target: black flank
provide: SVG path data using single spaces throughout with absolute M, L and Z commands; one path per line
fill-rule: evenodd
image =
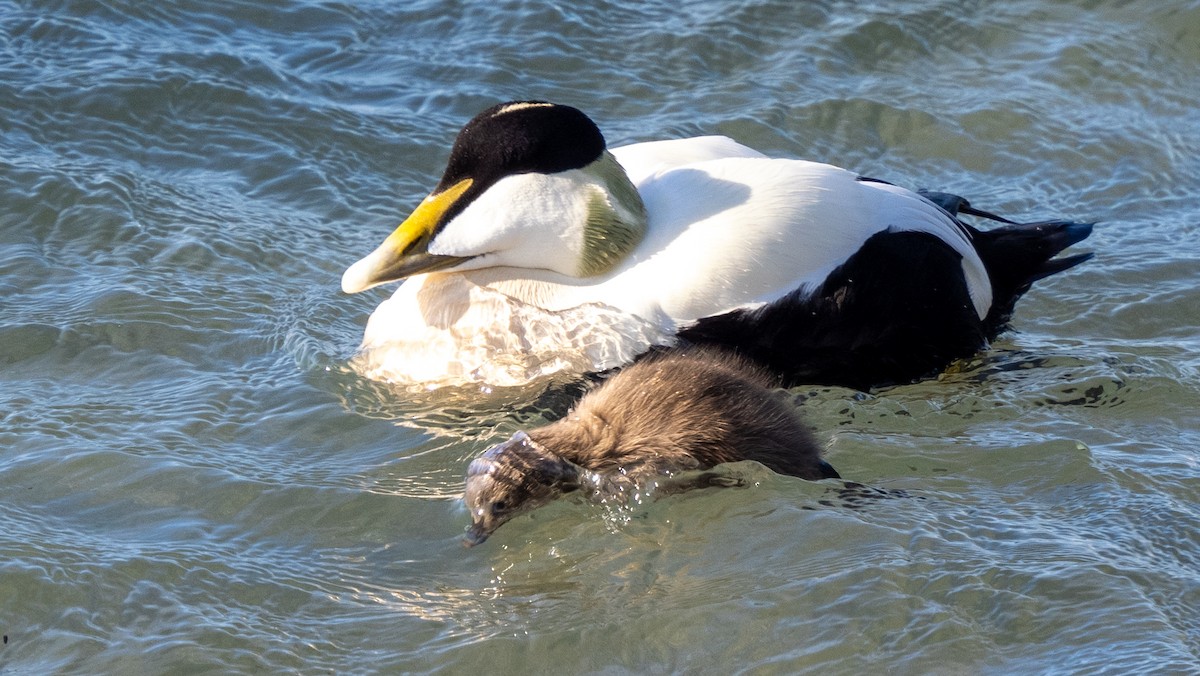
M 678 333 L 685 344 L 714 344 L 730 349 L 783 375 L 789 384 L 830 384 L 866 389 L 877 386 L 910 382 L 938 373 L 953 361 L 974 354 L 1007 327 L 1018 299 L 1038 280 L 1070 268 L 1091 258 L 1091 253 L 1054 259 L 1059 252 L 1091 235 L 1093 224 L 1059 220 L 1021 224 L 972 207 L 966 199 L 948 193 L 921 191 L 921 195 L 946 212 L 971 239 L 991 279 L 993 301 L 986 317 L 981 321 L 971 301 L 958 253 L 936 236 L 924 233 L 888 230 L 874 235 L 812 294 L 793 293 L 767 306 L 704 318 Z M 991 220 L 1004 224 L 984 232 L 959 220 L 960 213 Z
M 957 358 L 971 355 L 986 343 L 987 335 L 972 303 L 961 269 L 961 256 L 936 236 L 927 233 L 884 231 L 873 236 L 811 295 L 794 293 L 768 305 L 751 310 L 741 310 L 701 319 L 678 334 L 686 343 L 718 345 L 734 351 L 784 376 L 788 384 L 842 385 L 866 390 L 873 386 L 909 382 L 935 373 Z

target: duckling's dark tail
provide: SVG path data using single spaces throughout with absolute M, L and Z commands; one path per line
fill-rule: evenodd
M 972 234 L 975 248 L 983 262 L 991 280 L 993 300 L 988 316 L 984 320 L 985 333 L 991 340 L 1007 327 L 1017 301 L 1036 281 L 1066 270 L 1092 258 L 1093 254 L 1087 253 L 1059 258 L 1054 257 L 1067 248 L 1087 238 L 1092 232 L 1094 224 L 1062 220 L 1055 220 L 1027 223 L 1017 223 L 991 213 L 971 207 L 965 198 L 949 194 L 921 191 L 922 195 L 942 208 L 957 219 L 960 213 L 1000 222 L 1002 226 L 988 230 L 980 230 L 964 225 Z
M 839 473 L 827 462 L 823 460 L 820 460 L 818 466 L 818 470 L 822 479 L 829 478 L 840 479 L 841 477 Z

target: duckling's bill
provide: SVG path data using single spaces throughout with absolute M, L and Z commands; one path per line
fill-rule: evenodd
M 470 259 L 461 257 L 432 254 L 428 252 L 429 245 L 451 208 L 460 201 L 473 182 L 469 177 L 427 197 L 399 227 L 374 251 L 348 268 L 342 278 L 342 290 L 346 293 L 357 293 L 384 283 L 400 280 L 412 275 L 431 272 L 451 267 Z

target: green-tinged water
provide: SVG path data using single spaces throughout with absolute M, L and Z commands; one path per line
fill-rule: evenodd
M 521 672 L 686 673 L 1194 673 L 1200 670 L 1200 2 L 1185 2 L 681 2 L 16 2 L 0 0 L 0 628 L 0 673 Z M 842 476 L 892 493 L 853 509 L 830 497 L 828 486 L 758 471 L 754 488 L 699 491 L 620 509 L 566 500 L 509 523 L 482 547 L 461 548 L 465 463 L 490 443 L 561 411 L 565 401 L 542 390 L 409 392 L 365 381 L 348 367 L 367 316 L 389 289 L 345 297 L 337 288 L 342 270 L 374 247 L 435 184 L 458 127 L 483 107 L 512 98 L 547 98 L 588 110 L 613 144 L 720 132 L 772 155 L 822 160 L 905 185 L 948 190 L 1010 217 L 1098 219 L 1088 264 L 1038 284 L 1019 306 L 1013 332 L 935 381 L 869 393 L 799 387 L 793 392 Z

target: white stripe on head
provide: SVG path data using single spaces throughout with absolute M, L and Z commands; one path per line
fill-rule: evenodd
M 493 118 L 506 114 L 532 108 L 552 107 L 556 104 L 545 102 L 516 102 L 502 107 L 492 114 Z

